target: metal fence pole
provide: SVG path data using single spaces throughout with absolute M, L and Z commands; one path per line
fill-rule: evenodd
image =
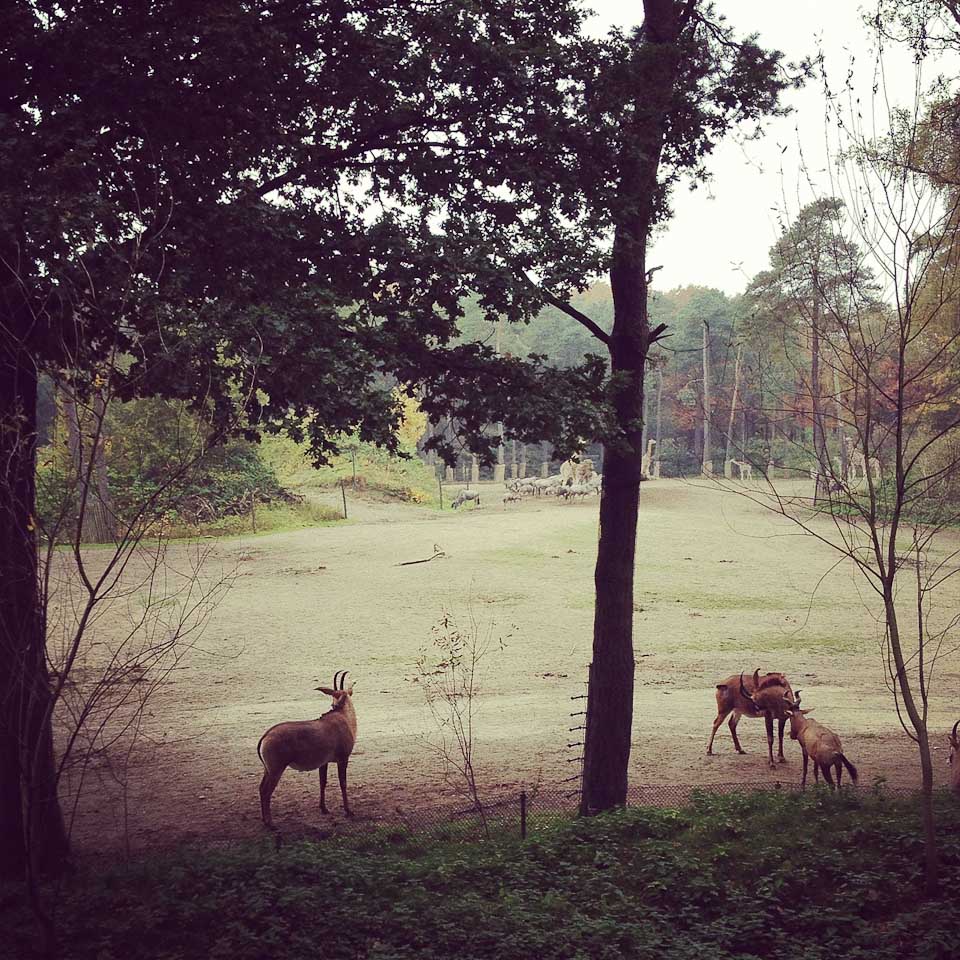
M 584 734 L 584 749 L 581 773 L 579 815 L 584 816 L 589 815 L 589 800 L 586 788 L 589 756 L 586 749 L 590 741 L 589 729 L 590 721 L 590 701 L 593 685 L 593 666 L 592 661 L 588 668 L 587 697 L 587 704 Z

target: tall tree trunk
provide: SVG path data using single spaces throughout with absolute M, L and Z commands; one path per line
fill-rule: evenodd
M 658 367 L 656 410 L 655 442 L 655 463 L 659 464 L 662 454 L 661 440 L 662 426 L 662 412 L 663 374 L 663 367 L 661 363 Z M 659 478 L 659 470 L 656 466 L 654 469 L 654 475 Z
M 812 413 L 814 450 L 817 463 L 817 478 L 815 490 L 815 503 L 829 496 L 829 478 L 831 474 L 829 455 L 827 448 L 822 409 L 820 374 L 820 302 L 819 293 L 815 292 L 813 304 L 811 332 L 811 407 Z M 819 289 L 815 271 L 813 281 L 814 291 Z
M 734 427 L 739 393 L 742 350 L 742 344 L 738 344 L 735 360 L 734 385 L 726 434 L 725 455 L 725 474 L 729 468 L 729 464 L 732 458 Z
M 642 414 L 642 427 L 641 450 L 646 453 L 649 437 L 649 399 L 646 391 L 644 394 Z
M 22 877 L 31 865 L 38 870 L 56 870 L 68 853 L 68 841 L 57 795 L 50 708 L 52 695 L 47 674 L 44 613 L 38 589 L 38 565 L 35 512 L 37 373 L 17 328 L 16 312 L 7 316 L 9 326 L 0 337 L 0 876 Z
M 845 481 L 848 476 L 849 465 L 846 445 L 844 441 L 844 419 L 842 405 L 838 370 L 833 368 L 834 394 L 837 420 L 836 433 L 836 442 L 840 460 L 840 479 Z
M 703 342 L 702 346 L 703 360 L 703 424 L 702 473 L 706 475 L 712 474 L 712 455 L 710 437 L 710 429 L 712 413 L 712 401 L 710 377 L 709 346 L 709 324 L 704 320 L 703 325 Z
M 634 679 L 633 604 L 636 537 L 640 485 L 645 362 L 651 343 L 647 297 L 646 252 L 657 195 L 657 177 L 667 118 L 681 58 L 677 42 L 689 16 L 689 6 L 676 0 L 644 0 L 645 16 L 638 56 L 641 82 L 633 113 L 623 122 L 632 124 L 621 160 L 616 219 L 610 277 L 614 303 L 614 320 L 608 343 L 615 387 L 612 400 L 617 420 L 617 434 L 605 443 L 598 550 L 595 577 L 596 592 L 593 643 L 593 662 L 588 693 L 588 722 L 585 736 L 582 809 L 588 812 L 607 809 L 626 803 L 632 727 Z

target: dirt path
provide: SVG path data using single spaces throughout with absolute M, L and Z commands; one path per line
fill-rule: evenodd
M 127 842 L 132 850 L 194 838 L 228 838 L 259 833 L 257 740 L 274 721 L 315 716 L 328 705 L 313 689 L 344 668 L 354 677 L 361 738 L 350 768 L 352 802 L 361 818 L 412 816 L 427 806 L 455 801 L 430 740 L 437 739 L 416 674 L 418 652 L 431 649 L 431 631 L 446 612 L 465 629 L 471 618 L 497 641 L 483 662 L 476 734 L 478 766 L 487 789 L 493 793 L 539 782 L 558 793 L 576 767 L 572 733 L 590 655 L 597 504 L 540 502 L 503 506 L 493 485 L 484 488 L 484 508 L 453 513 L 385 504 L 356 504 L 348 524 L 218 543 L 214 560 L 239 574 L 198 645 L 151 702 L 124 794 L 101 762 L 88 769 L 76 812 L 75 833 L 79 848 L 88 852 Z M 873 600 L 853 571 L 834 567 L 830 550 L 743 499 L 667 480 L 644 485 L 636 589 L 637 690 L 631 782 L 641 785 L 793 782 L 799 779 L 799 751 L 789 743 L 787 766 L 768 770 L 762 724 L 744 720 L 739 729 L 748 755 L 736 756 L 725 725 L 717 735 L 716 757 L 704 756 L 715 710 L 714 684 L 730 673 L 756 668 L 785 670 L 823 721 L 838 731 L 867 785 L 877 776 L 904 788 L 916 783 L 915 751 L 899 727 L 883 677 Z M 316 775 L 287 772 L 274 797 L 274 818 L 283 829 L 308 831 L 318 827 Z M 955 719 L 959 667 L 955 657 L 940 669 L 930 727 L 945 731 Z M 123 618 L 111 611 L 97 626 L 103 640 L 120 631 Z M 945 779 L 945 737 L 936 737 L 937 777 Z M 439 547 L 445 557 L 407 567 L 398 564 L 431 556 Z M 331 822 L 339 820 L 339 798 L 334 790 Z

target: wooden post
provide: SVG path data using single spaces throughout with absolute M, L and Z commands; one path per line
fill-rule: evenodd
M 521 839 L 526 839 L 527 833 L 527 799 L 525 790 L 522 790 L 520 796 L 520 827 Z
M 442 478 L 441 475 L 438 474 L 437 478 L 438 482 L 439 498 L 439 505 L 441 512 L 443 508 Z
M 341 489 L 343 504 L 343 515 L 344 519 L 347 519 L 347 503 L 345 493 L 345 481 L 341 479 Z

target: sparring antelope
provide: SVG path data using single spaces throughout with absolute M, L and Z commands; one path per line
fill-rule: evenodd
M 347 765 L 356 740 L 357 720 L 352 700 L 353 684 L 344 690 L 344 682 L 348 671 L 338 671 L 334 676 L 333 688 L 321 687 L 315 688 L 332 697 L 333 705 L 327 713 L 314 720 L 281 722 L 268 729 L 259 741 L 257 751 L 264 768 L 264 774 L 260 784 L 261 813 L 264 824 L 272 830 L 271 797 L 286 767 L 301 771 L 319 770 L 320 798 L 320 812 L 327 813 L 325 797 L 328 764 L 336 761 L 344 811 L 347 816 L 351 816 L 347 796 Z
M 752 718 L 765 717 L 770 765 L 774 766 L 772 751 L 774 715 L 779 721 L 779 761 L 784 763 L 783 744 L 786 715 L 783 700 L 785 693 L 792 697 L 792 689 L 783 673 L 768 673 L 761 677 L 757 669 L 752 678 L 744 681 L 743 674 L 735 675 L 716 685 L 716 697 L 718 714 L 714 722 L 706 754 L 711 755 L 716 732 L 727 716 L 731 715 L 728 723 L 736 750 L 740 755 L 745 753 L 737 736 L 736 728 L 741 716 Z
M 812 711 L 800 709 L 801 696 L 798 690 L 792 703 L 788 703 L 790 722 L 790 738 L 799 741 L 803 756 L 803 771 L 801 788 L 805 788 L 808 768 L 808 759 L 813 758 L 815 782 L 819 782 L 819 774 L 821 770 L 832 790 L 841 786 L 842 768 L 846 767 L 852 780 L 856 783 L 858 775 L 856 768 L 843 754 L 840 738 L 828 728 L 807 716 Z M 831 767 L 836 771 L 836 785 L 831 774 Z
M 950 775 L 951 787 L 956 793 L 960 794 L 960 738 L 958 738 L 958 727 L 960 727 L 960 719 L 954 725 L 949 737 L 950 751 L 948 762 L 951 767 Z

